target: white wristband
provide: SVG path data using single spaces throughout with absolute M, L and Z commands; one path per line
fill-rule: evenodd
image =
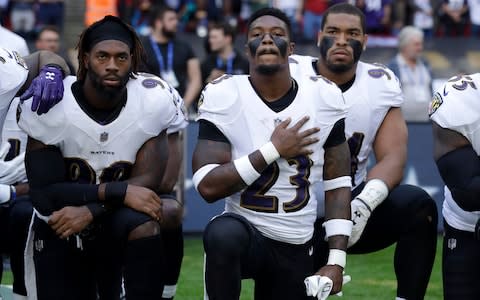
M 198 186 L 205 176 L 212 170 L 218 166 L 221 166 L 218 164 L 208 164 L 203 166 L 194 173 L 192 177 L 192 181 L 194 185 L 196 190 L 198 191 Z
M 381 204 L 385 200 L 389 192 L 388 187 L 382 180 L 378 179 L 370 179 L 366 184 L 360 194 L 355 197 L 363 201 L 372 212 L 379 204 Z
M 344 250 L 334 249 L 330 249 L 329 252 L 328 260 L 327 261 L 327 265 L 337 265 L 343 268 L 345 268 L 346 264 L 346 253 Z
M 324 187 L 324 191 L 327 191 L 343 187 L 346 187 L 351 188 L 352 186 L 352 178 L 349 176 L 343 176 L 335 178 L 329 180 L 325 180 L 323 181 Z
M 262 146 L 259 150 L 261 153 L 264 159 L 268 165 L 280 158 L 280 154 L 279 153 L 271 141 Z
M 9 201 L 11 196 L 11 190 L 10 185 L 2 184 L 0 184 L 0 204 L 5 203 Z
M 257 172 L 250 161 L 248 154 L 237 159 L 233 162 L 236 169 L 242 179 L 247 185 L 251 185 L 259 176 L 260 178 L 260 173 Z
M 332 236 L 337 235 L 342 235 L 350 237 L 352 231 L 353 223 L 351 220 L 343 219 L 331 219 L 325 222 L 321 225 L 325 228 L 325 233 L 326 231 L 325 238 L 327 239 Z

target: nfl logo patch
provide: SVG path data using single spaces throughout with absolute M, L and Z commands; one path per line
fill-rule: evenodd
M 104 132 L 100 134 L 100 142 L 106 142 L 108 139 L 108 133 L 106 132 Z

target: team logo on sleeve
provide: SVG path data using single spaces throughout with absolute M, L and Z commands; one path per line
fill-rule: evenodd
M 151 88 L 155 88 L 158 84 L 159 85 L 163 88 L 165 88 L 163 84 L 160 80 L 153 78 L 147 78 L 142 81 L 142 86 L 149 89 Z
M 28 67 L 26 63 L 23 58 L 22 58 L 18 52 L 14 51 L 13 50 L 13 54 L 14 58 L 17 63 L 17 64 L 21 66 L 27 70 L 28 70 Z
M 429 116 L 430 116 L 442 105 L 443 101 L 443 100 L 439 92 L 436 92 L 433 97 L 429 107 Z

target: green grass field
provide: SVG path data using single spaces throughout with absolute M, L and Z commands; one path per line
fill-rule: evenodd
M 337 299 L 350 299 L 363 300 L 367 299 L 384 300 L 395 300 L 396 282 L 393 267 L 393 246 L 386 249 L 372 254 L 364 255 L 352 255 L 348 256 L 348 261 L 346 270 L 346 274 L 350 274 L 353 280 L 344 287 L 344 296 Z M 181 274 L 178 286 L 176 300 L 199 300 L 203 299 L 203 249 L 201 239 L 188 237 L 185 241 L 185 254 L 183 262 Z M 440 236 L 438 240 L 436 258 L 432 274 L 425 299 L 428 300 L 436 300 L 443 299 L 442 291 L 441 272 L 441 245 L 442 239 Z M 242 283 L 242 300 L 253 300 L 253 282 L 245 279 Z M 11 273 L 5 272 L 2 284 L 11 284 Z

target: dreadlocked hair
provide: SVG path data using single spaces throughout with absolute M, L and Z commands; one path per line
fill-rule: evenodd
M 145 65 L 146 60 L 146 56 L 144 48 L 141 41 L 135 31 L 133 27 L 125 23 L 120 19 L 116 17 L 110 16 L 106 16 L 111 20 L 115 20 L 124 26 L 131 36 L 133 44 L 130 50 L 132 58 L 132 62 L 130 78 L 135 78 L 135 75 L 140 71 L 142 66 Z M 77 58 L 79 63 L 77 74 L 77 79 L 80 81 L 84 81 L 86 77 L 87 70 L 83 62 L 85 54 L 89 52 L 93 45 L 87 44 L 87 37 L 90 33 L 93 30 L 100 24 L 101 24 L 104 19 L 102 19 L 94 23 L 84 30 L 81 34 L 78 42 L 76 48 L 78 52 Z

